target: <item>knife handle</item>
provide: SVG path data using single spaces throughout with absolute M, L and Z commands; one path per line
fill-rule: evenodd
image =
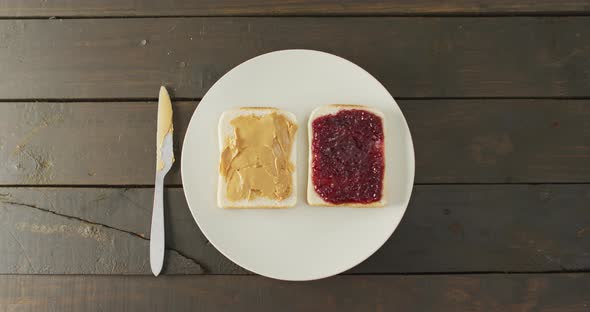
M 156 178 L 154 192 L 154 197 L 152 217 L 150 240 L 150 264 L 153 275 L 158 276 L 161 271 L 163 265 L 165 245 L 164 222 L 164 212 L 163 191 L 164 177 L 160 174 L 156 174 Z

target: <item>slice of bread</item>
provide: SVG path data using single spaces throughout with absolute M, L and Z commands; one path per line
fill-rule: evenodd
M 370 107 L 359 105 L 327 105 L 316 108 L 311 114 L 308 123 L 308 134 L 309 146 L 308 169 L 307 200 L 309 205 L 316 206 L 340 206 L 366 208 L 373 207 L 383 207 L 386 203 L 386 189 L 385 172 L 383 176 L 383 184 L 381 198 L 379 201 L 373 202 L 367 204 L 361 203 L 350 202 L 335 204 L 324 200 L 315 190 L 312 177 L 313 173 L 312 167 L 313 165 L 313 141 L 314 133 L 312 125 L 315 120 L 323 116 L 335 114 L 343 110 L 348 110 L 352 109 L 363 110 L 374 114 L 381 118 L 382 122 L 384 137 L 386 133 L 385 130 L 386 125 L 385 121 L 384 114 L 378 110 Z M 386 146 L 384 146 L 384 154 L 385 150 Z M 385 162 L 385 154 L 384 157 Z
M 296 157 L 297 153 L 296 146 L 296 134 L 291 143 L 290 164 L 291 162 L 293 170 L 291 173 L 291 192 L 289 196 L 281 200 L 261 196 L 251 199 L 246 199 L 234 201 L 227 198 L 227 184 L 225 176 L 219 171 L 218 181 L 217 202 L 219 207 L 224 208 L 284 208 L 293 207 L 296 203 L 297 196 L 296 169 Z M 230 122 L 237 117 L 247 115 L 262 116 L 273 113 L 276 113 L 285 117 L 297 127 L 297 123 L 295 115 L 286 111 L 271 107 L 243 107 L 241 108 L 227 111 L 222 114 L 219 120 L 218 127 L 218 132 L 219 150 L 220 158 L 228 139 L 235 139 L 236 135 L 234 126 Z

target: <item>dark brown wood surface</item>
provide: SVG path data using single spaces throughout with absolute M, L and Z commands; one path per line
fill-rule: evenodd
M 439 311 L 537 311 L 584 312 L 590 310 L 590 273 L 580 274 L 570 274 L 466 275 L 404 276 L 341 276 L 313 282 L 284 282 L 250 276 L 165 276 L 159 277 L 103 276 L 0 276 L 0 307 L 8 311 L 218 311 Z
M 399 100 L 400 105 L 412 132 L 416 156 L 416 183 L 491 183 L 590 182 L 590 101 L 584 100 Z M 154 141 L 156 110 L 156 102 L 40 103 L 0 103 L 0 163 L 0 185 L 152 185 L 155 158 L 144 156 L 156 154 Z M 197 102 L 176 102 L 175 107 L 175 121 L 176 159 L 180 160 L 180 152 L 186 129 Z M 168 180 L 170 185 L 181 185 L 181 180 L 178 160 Z
M 73 1 L 69 0 L 35 1 L 0 0 L 0 16 L 11 17 L 32 17 L 71 16 L 75 17 L 96 16 L 222 16 L 245 15 L 402 15 L 438 15 L 471 14 L 483 15 L 490 14 L 586 14 L 590 12 L 590 2 L 586 0 L 568 0 L 564 1 L 544 0 L 496 0 L 492 1 L 478 0 L 365 0 L 361 1 L 349 0 L 202 0 L 195 1 L 187 0 L 105 0 L 101 1 L 83 0 Z
M 305 48 L 331 52 L 346 58 L 365 68 L 383 83 L 394 97 L 583 97 L 590 96 L 590 17 L 403 18 L 211 18 L 0 20 L 0 99 L 90 99 L 155 98 L 160 84 L 169 86 L 174 97 L 201 98 L 216 80 L 234 66 L 254 56 L 279 49 Z
M 374 0 L 287 0 L 210 0 L 32 1 L 0 0 L 0 311 L 146 311 L 155 310 L 316 311 L 590 311 L 590 1 Z M 416 183 L 410 204 L 399 227 L 385 245 L 366 261 L 340 276 L 308 283 L 280 282 L 252 275 L 222 256 L 198 229 L 187 207 L 178 168 L 183 137 L 199 99 L 228 70 L 251 57 L 276 50 L 294 48 L 316 49 L 340 55 L 360 65 L 380 80 L 398 101 L 411 129 L 416 155 Z M 169 88 L 175 101 L 175 134 L 177 163 L 166 183 L 166 257 L 164 277 L 149 277 L 149 222 L 151 214 L 156 96 L 161 83 Z
M 349 273 L 522 272 L 571 271 L 590 270 L 590 185 L 417 185 L 414 190 L 411 202 L 401 224 L 388 242 L 374 255 Z M 148 253 L 149 225 L 151 220 L 152 188 L 0 188 L 0 255 L 0 273 L 53 274 L 149 274 Z M 169 250 L 165 272 L 176 274 L 242 274 L 246 272 L 224 257 L 211 246 L 195 224 L 180 188 L 171 188 L 166 192 L 167 218 L 166 237 Z M 73 251 L 82 256 L 69 256 Z

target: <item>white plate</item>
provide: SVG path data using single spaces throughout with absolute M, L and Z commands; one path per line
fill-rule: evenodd
M 414 176 L 414 151 L 409 129 L 400 109 L 390 94 L 374 77 L 358 66 L 342 58 L 322 52 L 307 50 L 283 50 L 262 55 L 249 60 L 234 68 L 215 83 L 199 104 L 190 122 L 183 145 L 181 170 L 185 195 L 193 217 L 209 241 L 224 255 L 247 270 L 272 278 L 287 280 L 311 280 L 331 276 L 350 269 L 370 256 L 389 238 L 401 220 L 410 198 Z M 243 106 L 270 106 L 288 110 L 296 115 L 299 126 L 297 137 L 297 164 L 298 201 L 296 207 L 285 209 L 272 209 L 236 210 L 217 208 L 216 203 L 218 168 L 217 123 L 222 111 Z M 314 108 L 326 104 L 363 104 L 378 108 L 385 114 L 386 136 L 386 189 L 388 204 L 383 208 L 325 208 L 308 206 L 306 200 L 308 154 L 307 119 Z

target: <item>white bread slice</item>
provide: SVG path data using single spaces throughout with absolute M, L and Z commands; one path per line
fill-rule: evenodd
M 386 203 L 386 187 L 385 174 L 383 178 L 383 192 L 380 201 L 367 204 L 357 203 L 348 203 L 334 204 L 326 201 L 315 191 L 312 179 L 312 164 L 313 154 L 312 147 L 313 129 L 312 124 L 314 120 L 320 117 L 337 113 L 342 110 L 357 109 L 370 112 L 380 117 L 382 121 L 384 135 L 386 134 L 385 130 L 386 126 L 384 115 L 381 111 L 373 108 L 361 105 L 354 105 L 335 104 L 331 105 L 327 105 L 316 108 L 311 114 L 308 123 L 308 139 L 309 145 L 308 168 L 307 199 L 309 205 L 314 206 L 340 206 L 364 208 L 377 207 L 383 207 Z M 385 144 L 384 149 L 388 148 Z
M 296 174 L 297 170 L 295 165 L 297 152 L 296 147 L 296 140 L 297 134 L 294 137 L 290 158 L 291 163 L 295 166 L 292 175 L 292 191 L 289 197 L 279 201 L 267 198 L 260 197 L 250 200 L 231 201 L 226 197 L 227 184 L 224 177 L 219 172 L 218 179 L 217 204 L 221 208 L 286 208 L 295 206 L 297 198 L 297 191 Z M 237 109 L 226 111 L 220 117 L 218 125 L 218 134 L 219 154 L 220 156 L 224 148 L 224 144 L 227 137 L 235 137 L 234 128 L 231 124 L 231 121 L 238 116 L 248 115 L 263 116 L 274 112 L 287 118 L 297 126 L 296 115 L 286 111 L 271 107 L 242 107 Z

